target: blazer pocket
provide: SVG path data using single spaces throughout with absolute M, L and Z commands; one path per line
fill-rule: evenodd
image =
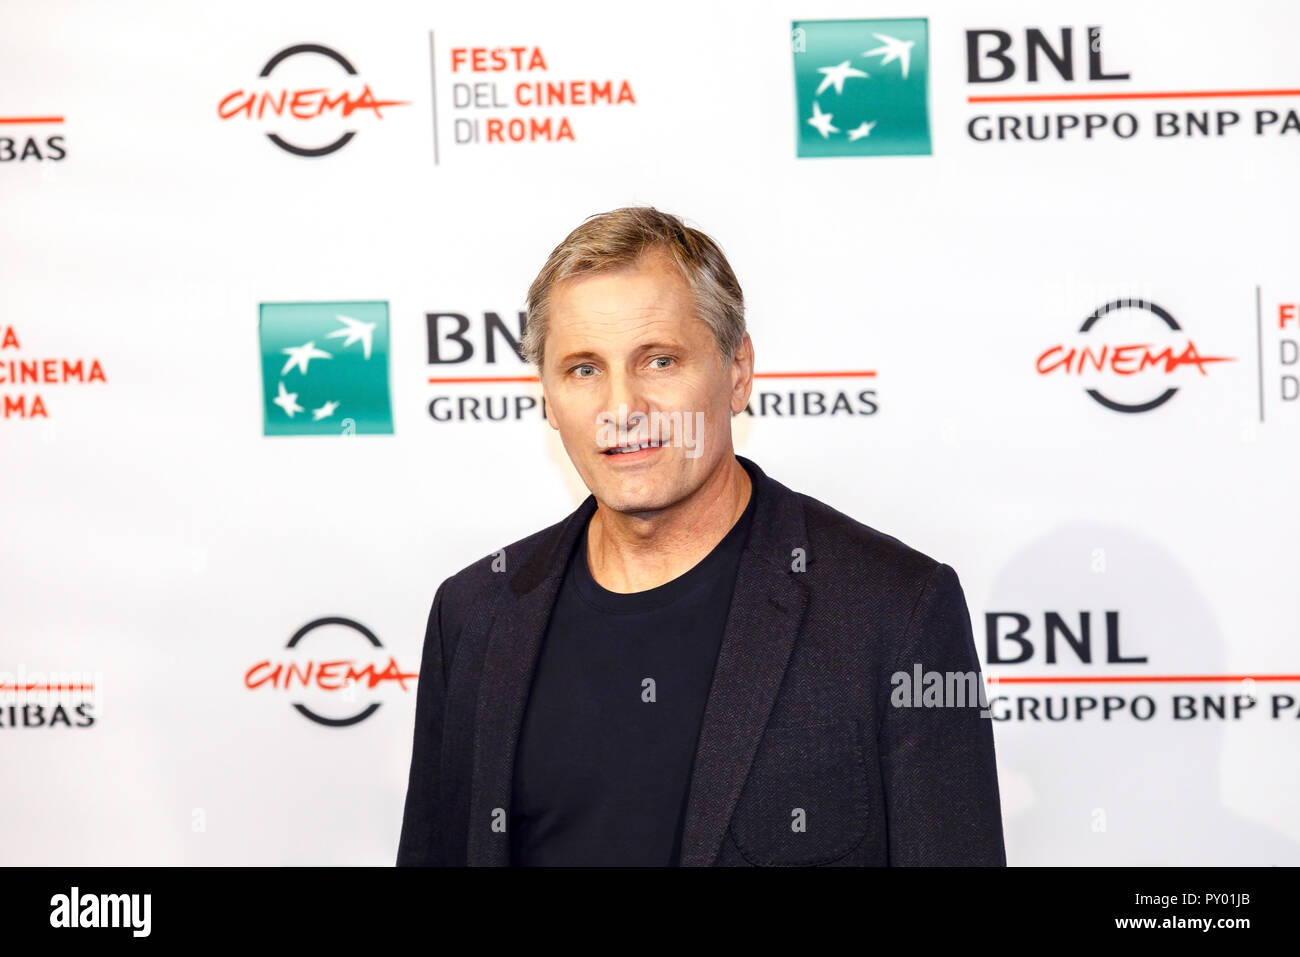
M 869 799 L 865 761 L 854 721 L 844 720 L 811 726 L 766 728 L 728 829 L 741 855 L 751 864 L 765 866 L 805 866 L 831 863 L 849 854 L 867 836 Z

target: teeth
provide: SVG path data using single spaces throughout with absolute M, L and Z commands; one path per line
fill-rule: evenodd
M 623 454 L 635 452 L 645 448 L 657 447 L 661 444 L 657 442 L 647 442 L 647 443 L 616 448 L 609 450 L 606 454 Z

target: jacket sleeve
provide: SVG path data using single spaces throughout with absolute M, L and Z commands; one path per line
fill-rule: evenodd
M 887 681 L 879 741 L 887 820 L 889 863 L 895 866 L 1006 866 L 1006 861 L 992 727 L 966 601 L 955 570 L 943 563 L 936 567 L 918 599 Z M 943 684 L 939 706 L 915 684 L 918 664 L 922 675 L 937 671 Z M 900 689 L 906 683 L 912 695 L 911 706 L 904 706 Z
M 439 827 L 438 773 L 441 754 L 445 691 L 441 615 L 444 583 L 436 591 L 427 624 L 417 685 L 415 724 L 409 777 L 396 862 L 397 866 L 420 865 L 445 866 Z

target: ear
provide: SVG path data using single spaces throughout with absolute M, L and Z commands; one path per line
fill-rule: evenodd
M 748 404 L 753 385 L 754 351 L 750 334 L 746 332 L 740 345 L 737 349 L 729 368 L 732 380 L 731 407 L 733 415 L 742 413 Z

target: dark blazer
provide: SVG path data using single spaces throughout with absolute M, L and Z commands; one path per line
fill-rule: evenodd
M 699 734 L 684 820 L 681 865 L 1006 865 L 991 721 L 978 707 L 893 707 L 895 672 L 979 672 L 967 606 L 955 570 L 767 476 L 748 459 L 759 494 Z M 438 586 L 428 620 L 417 689 L 414 741 L 397 864 L 508 865 L 513 762 L 533 669 L 570 550 L 597 506 L 591 495 L 567 518 L 504 549 L 474 563 Z

